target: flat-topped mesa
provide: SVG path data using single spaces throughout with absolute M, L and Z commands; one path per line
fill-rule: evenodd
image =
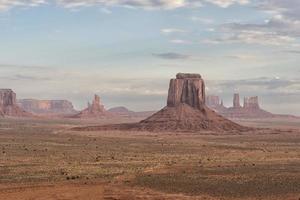
M 166 132 L 190 132 L 213 131 L 223 132 L 224 131 L 228 131 L 232 134 L 233 131 L 243 131 L 248 129 L 226 119 L 209 108 L 205 104 L 205 86 L 204 81 L 199 74 L 177 74 L 176 79 L 171 79 L 170 83 L 167 106 L 144 120 L 140 121 L 139 123 L 107 125 L 81 128 L 77 128 L 74 130 L 133 130 L 137 131 Z
M 210 107 L 217 107 L 221 105 L 220 103 L 220 99 L 219 96 L 211 95 L 210 95 L 206 97 L 206 105 Z
M 47 114 L 69 114 L 76 113 L 76 111 L 73 106 L 73 105 L 70 101 L 66 100 L 47 100 L 29 99 L 20 99 L 17 101 L 19 106 L 26 111 L 29 112 L 37 114 L 42 114 L 40 115 Z
M 14 92 L 10 89 L 0 89 L 0 106 L 3 107 L 9 106 L 16 105 L 16 93 Z
M 205 103 L 205 84 L 203 79 L 202 79 L 200 74 L 189 74 L 179 73 L 176 75 L 176 79 L 171 79 L 170 81 L 168 94 L 167 105 L 169 107 L 176 107 L 180 105 L 181 104 L 186 104 L 194 108 L 201 109 L 204 107 Z
M 258 109 L 260 108 L 258 100 L 258 96 L 254 96 L 256 97 L 245 97 L 244 100 L 244 108 L 249 109 Z
M 200 74 L 190 73 L 179 73 L 176 75 L 176 79 L 200 79 L 202 78 Z

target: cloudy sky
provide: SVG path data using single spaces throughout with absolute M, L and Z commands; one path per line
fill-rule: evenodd
M 300 0 L 295 0 L 0 0 L 0 88 L 14 88 L 19 98 L 58 99 L 70 99 L 78 109 L 83 108 L 94 93 L 98 93 L 107 107 L 123 105 L 135 110 L 152 110 L 161 108 L 165 103 L 169 79 L 175 76 L 176 72 L 191 72 L 200 73 L 207 82 L 207 93 L 219 95 L 224 98 L 225 104 L 230 105 L 233 92 L 240 92 L 242 96 L 258 95 L 263 107 L 272 112 L 300 115 Z

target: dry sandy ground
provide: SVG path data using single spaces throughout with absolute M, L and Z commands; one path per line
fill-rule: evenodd
M 115 200 L 119 199 L 130 200 L 136 199 L 139 200 L 156 199 L 154 200 L 166 199 L 164 200 L 182 199 L 186 200 L 191 199 L 213 199 L 207 196 L 197 197 L 188 196 L 177 194 L 167 194 L 159 192 L 148 190 L 150 189 L 141 188 L 137 189 L 114 184 L 110 185 L 103 183 L 92 182 L 84 184 L 80 183 L 61 183 L 44 185 L 16 186 L 4 186 L 0 191 L 0 199 L 25 200 L 70 200 L 68 199 L 77 200 Z
M 277 200 L 300 200 L 300 121 L 290 120 L 242 121 L 241 123 L 253 126 L 268 127 L 273 127 L 277 129 L 256 131 L 237 135 L 207 132 L 202 134 L 174 133 L 156 133 L 105 131 L 85 132 L 70 131 L 70 128 L 82 124 L 105 123 L 95 121 L 25 120 L 6 119 L 0 121 L 0 200 L 10 199 L 15 200 L 63 200 L 140 199 L 198 199 L 247 200 L 254 199 Z

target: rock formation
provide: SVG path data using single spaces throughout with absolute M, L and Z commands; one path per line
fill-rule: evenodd
M 128 108 L 121 106 L 119 107 L 115 107 L 108 110 L 108 112 L 115 116 L 121 117 L 138 118 L 145 118 L 150 116 L 154 114 L 157 111 L 140 111 L 138 112 L 130 110 Z
M 87 108 L 83 110 L 79 113 L 73 116 L 75 118 L 99 118 L 111 116 L 111 114 L 105 110 L 104 106 L 102 104 L 101 106 L 100 97 L 97 95 L 95 95 L 92 104 L 88 103 L 88 107 Z
M 167 102 L 167 106 L 170 107 L 175 107 L 182 104 L 186 104 L 194 108 L 199 109 L 203 108 L 205 104 L 205 85 L 203 80 L 199 74 L 184 74 L 181 73 L 177 74 L 176 79 L 171 79 L 169 87 L 168 97 Z
M 119 107 L 115 107 L 108 109 L 108 112 L 115 113 L 130 113 L 134 112 L 130 110 L 125 107 L 121 106 Z
M 238 93 L 236 93 L 234 94 L 233 103 L 233 107 L 236 108 L 241 108 L 240 101 L 240 97 Z
M 207 107 L 205 104 L 205 86 L 204 81 L 199 74 L 177 74 L 176 79 L 171 79 L 169 87 L 169 90 L 167 102 L 167 106 L 153 115 L 139 123 L 131 124 L 126 124 L 110 125 L 94 127 L 86 127 L 86 130 L 105 130 L 110 129 L 125 130 L 154 131 L 161 132 L 159 131 L 174 132 L 174 131 L 185 132 L 214 131 L 224 131 L 245 130 L 245 128 L 237 124 L 226 119 Z
M 37 114 L 72 114 L 76 113 L 76 111 L 73 106 L 71 102 L 66 100 L 45 100 L 27 99 L 22 99 L 17 101 L 20 107 L 29 112 L 31 112 Z
M 3 116 L 23 117 L 28 117 L 33 115 L 29 113 L 20 108 L 17 104 L 16 97 L 16 93 L 14 92 L 10 89 L 0 89 L 0 115 Z
M 209 95 L 211 96 L 207 96 L 206 99 L 206 105 L 210 107 L 216 107 L 220 105 L 220 100 L 219 96 Z
M 243 108 L 241 105 L 240 107 L 239 98 L 239 94 L 234 94 L 233 101 L 233 106 L 228 108 L 220 106 L 216 106 L 208 104 L 209 107 L 217 112 L 223 116 L 227 118 L 235 118 L 233 119 L 242 118 L 266 118 L 281 117 L 278 115 L 276 115 L 266 111 L 260 108 L 259 101 L 257 96 L 253 97 L 245 97 L 244 99 L 244 103 Z
M 217 112 L 224 112 L 227 108 L 224 106 L 223 101 L 222 99 L 220 103 L 220 99 L 219 96 L 210 95 L 206 97 L 206 105 L 210 108 Z
M 205 94 L 205 85 L 204 81 L 199 74 L 177 74 L 176 79 L 171 79 L 169 87 L 167 106 L 160 111 L 156 113 L 150 117 L 144 120 L 140 124 L 142 129 L 149 130 L 179 131 L 190 131 L 213 130 L 233 130 L 242 129 L 242 127 L 224 118 L 217 114 L 213 111 L 208 108 L 205 103 L 206 99 Z
M 254 97 L 245 97 L 244 100 L 244 106 L 242 106 L 246 109 L 258 109 L 260 108 L 258 100 L 258 97 L 256 96 Z

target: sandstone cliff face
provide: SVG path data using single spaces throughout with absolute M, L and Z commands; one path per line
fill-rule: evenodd
M 168 97 L 167 102 L 167 106 L 171 107 L 175 107 L 183 103 L 184 103 L 194 108 L 201 109 L 205 104 L 205 85 L 203 80 L 199 74 L 177 74 L 176 79 L 171 79 L 169 87 Z
M 19 103 L 20 107 L 29 112 L 31 112 L 37 114 L 69 114 L 76 113 L 76 111 L 73 106 L 71 102 L 66 100 L 45 100 L 27 99 L 20 99 L 22 100 L 18 100 L 18 105 Z
M 107 117 L 111 116 L 111 114 L 105 110 L 104 106 L 102 105 L 101 104 L 100 97 L 97 95 L 95 95 L 92 104 L 88 103 L 88 107 L 87 108 L 83 110 L 79 113 L 73 116 L 75 118 L 98 118 Z
M 260 108 L 258 100 L 258 97 L 256 96 L 254 97 L 245 97 L 244 100 L 244 106 L 242 106 L 246 109 L 258 109 Z
M 31 114 L 26 112 L 17 105 L 16 97 L 16 93 L 14 92 L 10 89 L 0 89 L 0 115 L 3 116 L 23 117 L 25 117 L 31 116 Z
M 240 101 L 240 97 L 238 93 L 236 93 L 234 94 L 233 103 L 233 107 L 236 108 L 241 108 Z

